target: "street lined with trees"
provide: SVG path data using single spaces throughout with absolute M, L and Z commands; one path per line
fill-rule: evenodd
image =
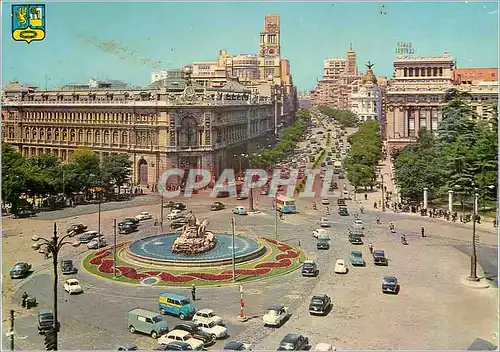
M 350 111 L 346 110 L 340 110 L 325 106 L 319 106 L 318 108 L 320 112 L 332 118 L 338 122 L 342 127 L 354 127 L 358 124 L 359 120 L 356 114 Z

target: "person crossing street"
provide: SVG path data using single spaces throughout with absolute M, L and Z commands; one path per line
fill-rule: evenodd
M 196 288 L 194 284 L 192 286 L 191 293 L 193 302 L 194 301 L 196 300 Z

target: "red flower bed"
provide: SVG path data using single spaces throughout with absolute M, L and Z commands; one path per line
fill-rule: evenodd
M 105 251 L 101 251 L 100 250 L 101 254 L 94 257 L 89 263 L 93 265 L 97 265 L 101 264 L 103 258 L 104 258 L 110 254 L 111 252 L 108 250 L 103 250 Z
M 283 259 L 278 262 L 269 262 L 261 263 L 256 265 L 255 268 L 270 268 L 287 267 L 291 265 L 292 264 L 291 260 L 287 258 L 288 259 Z
M 271 239 L 265 238 L 266 241 L 273 244 L 277 245 L 279 242 L 275 240 Z
M 119 266 L 121 267 L 117 267 L 117 268 L 122 274 L 124 276 L 127 278 L 134 280 L 141 280 L 144 278 L 149 277 L 148 275 L 144 274 L 140 274 L 133 268 L 129 267 L 125 267 Z
M 264 275 L 270 272 L 272 270 L 269 268 L 260 268 L 256 269 L 236 269 L 236 274 L 243 275 Z M 228 274 L 232 275 L 232 271 L 228 270 L 221 273 L 223 275 Z
M 286 244 L 280 244 L 282 245 L 278 246 L 278 250 L 279 250 L 283 252 L 287 252 L 287 251 L 292 249 L 292 247 Z
M 162 272 L 159 271 L 148 271 L 144 273 L 148 275 L 151 276 L 156 276 Z
M 107 255 L 111 253 L 108 249 L 104 249 L 102 250 L 97 251 L 93 254 L 96 256 L 100 256 L 104 254 Z
M 300 254 L 300 252 L 299 251 L 295 252 L 295 251 L 290 250 L 285 253 L 279 254 L 276 256 L 276 260 L 280 260 L 288 258 L 289 259 L 297 258 Z
M 99 265 L 98 270 L 99 272 L 108 274 L 113 273 L 113 261 L 111 260 L 103 260 L 101 264 Z
M 162 272 L 159 275 L 162 281 L 173 282 L 186 282 L 194 280 L 195 278 L 187 276 L 179 275 L 180 276 L 173 275 L 167 272 Z
M 220 274 L 202 273 L 187 273 L 185 275 L 209 281 L 216 281 L 227 280 L 232 278 L 232 274 Z

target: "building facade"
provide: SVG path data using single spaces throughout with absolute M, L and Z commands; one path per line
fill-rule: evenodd
M 2 140 L 12 145 L 26 157 L 47 154 L 55 155 L 66 163 L 77 148 L 89 148 L 103 155 L 126 153 L 130 156 L 133 165 L 132 180 L 133 184 L 154 185 L 165 170 L 175 167 L 194 167 L 208 169 L 217 177 L 224 168 L 238 166 L 238 160 L 233 156 L 251 152 L 260 144 L 267 145 L 266 140 L 274 131 L 273 105 L 269 97 L 259 97 L 233 79 L 221 88 L 208 88 L 198 85 L 190 79 L 189 75 L 179 70 L 173 70 L 168 72 L 168 78 L 157 81 L 151 86 L 141 89 L 127 89 L 81 87 L 77 89 L 42 90 L 12 82 L 4 86 L 2 100 Z
M 381 92 L 377 83 L 377 79 L 373 72 L 372 67 L 374 65 L 369 62 L 367 65 L 367 71 L 362 80 L 356 93 L 352 93 L 350 99 L 351 106 L 350 110 L 358 115 L 359 119 L 364 122 L 370 120 L 374 120 L 381 121 Z
M 482 82 L 498 82 L 498 68 L 458 68 L 453 71 L 454 80 L 454 84 L 476 84 Z

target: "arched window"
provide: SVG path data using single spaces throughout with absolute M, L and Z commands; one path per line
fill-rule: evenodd
M 75 142 L 76 138 L 76 133 L 74 129 L 73 128 L 70 132 L 70 140 L 71 142 Z
M 114 131 L 113 133 L 113 137 L 112 138 L 113 144 L 118 144 L 119 142 L 119 135 L 118 131 Z
M 55 129 L 54 136 L 56 141 L 59 141 L 60 134 L 59 129 Z
M 195 119 L 191 117 L 186 117 L 182 120 L 181 125 L 179 143 L 180 146 L 198 146 L 197 129 L 197 123 Z
M 35 140 L 37 139 L 37 130 L 38 129 L 34 128 L 32 130 L 32 139 Z
M 101 134 L 99 130 L 98 129 L 95 133 L 95 137 L 94 141 L 97 143 L 101 143 Z
M 109 143 L 110 135 L 110 133 L 107 129 L 104 133 L 104 143 L 107 143 L 105 144 Z
M 124 144 L 128 144 L 128 132 L 124 131 L 123 133 L 122 131 L 122 138 L 121 143 Z
M 40 140 L 44 140 L 45 138 L 45 134 L 44 129 L 40 129 L 40 131 L 39 136 Z
M 52 138 L 52 130 L 53 129 L 49 128 L 47 130 L 47 140 L 49 140 L 49 142 Z
M 84 134 L 83 130 L 79 130 L 78 135 L 79 136 L 78 139 L 79 142 L 84 142 Z
M 88 143 L 92 143 L 93 139 L 92 136 L 92 132 L 93 131 L 89 130 L 87 132 L 87 138 L 86 142 Z
M 25 138 L 28 139 L 30 138 L 30 129 L 31 128 L 27 127 L 25 129 Z
M 68 133 L 66 129 L 64 129 L 62 133 L 62 139 L 63 141 L 67 141 L 68 137 Z

